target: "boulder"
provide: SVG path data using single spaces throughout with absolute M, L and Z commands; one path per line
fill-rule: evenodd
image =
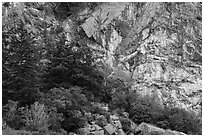
M 78 135 L 72 132 L 70 132 L 69 135 Z
M 95 135 L 104 135 L 104 130 L 99 130 L 101 131 L 96 131 L 92 132 L 94 136 Z
M 149 135 L 163 135 L 165 131 L 164 129 L 160 128 L 157 127 L 150 124 L 148 124 L 144 122 L 142 122 L 137 128 L 136 126 L 135 132 L 136 134 Z
M 104 130 L 99 126 L 95 124 L 91 125 L 87 125 L 86 127 L 78 129 L 78 134 L 83 135 L 103 135 L 104 134 Z
M 173 131 L 168 129 L 166 130 L 165 131 L 164 135 L 186 135 L 186 134 L 181 132 L 175 131 Z
M 104 128 L 107 134 L 111 135 L 115 133 L 117 131 L 116 127 L 110 124 L 107 124 Z
M 118 129 L 117 131 L 117 135 L 125 135 L 124 131 L 122 129 Z
M 92 125 L 91 124 L 91 128 L 90 126 L 92 133 L 94 131 L 98 131 L 103 130 L 101 127 L 96 124 Z
M 170 129 L 165 130 L 161 128 L 155 126 L 144 122 L 143 122 L 135 129 L 135 133 L 137 134 L 148 135 L 187 135 L 181 132 L 169 130 Z

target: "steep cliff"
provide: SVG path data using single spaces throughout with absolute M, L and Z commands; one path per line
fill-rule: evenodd
M 90 44 L 90 46 L 98 50 L 97 55 L 103 56 L 99 60 L 111 68 L 112 72 L 110 76 L 121 79 L 128 82 L 131 82 L 133 90 L 134 89 L 142 95 L 154 95 L 162 105 L 173 105 L 200 113 L 202 101 L 201 95 L 202 89 L 202 77 L 201 79 L 202 69 L 202 18 L 201 3 L 103 3 L 89 16 L 81 26 L 90 40 L 91 37 L 94 41 L 94 44 Z

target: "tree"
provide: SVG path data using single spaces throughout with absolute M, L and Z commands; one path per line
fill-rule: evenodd
M 44 81 L 45 85 L 43 88 L 45 92 L 49 90 L 54 87 L 59 88 L 61 87 L 68 88 L 72 86 L 79 86 L 84 88 L 84 92 L 86 92 L 86 95 L 90 97 L 93 95 L 99 97 L 102 95 L 105 89 L 104 84 L 104 78 L 101 72 L 94 68 L 93 64 L 94 60 L 93 58 L 91 49 L 85 44 L 81 42 L 76 42 L 74 41 L 68 45 L 64 44 L 66 43 L 66 39 L 63 33 L 62 34 L 58 36 L 60 37 L 58 42 L 54 45 L 52 45 L 48 44 L 49 48 L 46 55 L 48 57 L 49 61 L 48 65 L 45 70 Z M 101 96 L 105 98 L 106 95 Z
M 40 59 L 39 54 L 39 49 L 35 39 L 32 32 L 29 32 L 24 23 L 20 18 L 19 8 L 22 8 L 22 5 L 15 6 L 11 5 L 9 9 L 8 12 L 3 15 L 2 32 L 2 50 L 3 56 L 2 54 L 3 70 L 2 68 L 3 74 L 3 83 L 2 87 L 3 91 L 3 104 L 7 103 L 8 100 L 20 101 L 21 105 L 32 104 L 37 97 L 38 99 L 39 93 L 39 84 L 38 86 L 39 78 L 38 76 L 39 72 L 38 67 L 38 63 Z

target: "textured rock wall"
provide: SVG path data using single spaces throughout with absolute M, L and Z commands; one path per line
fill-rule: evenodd
M 170 105 L 180 107 L 200 113 L 202 100 L 201 96 L 202 90 L 202 80 L 201 76 L 202 72 L 202 26 L 201 3 L 102 3 L 93 13 L 81 26 L 89 38 L 94 39 L 95 43 L 92 43 L 88 46 L 98 48 L 96 55 L 104 56 L 100 60 L 112 69 L 112 73 L 109 74 L 113 77 L 120 78 L 127 82 L 133 83 L 132 88 L 143 95 L 153 95 L 163 105 Z

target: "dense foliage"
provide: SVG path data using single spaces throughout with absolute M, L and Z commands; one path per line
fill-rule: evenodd
M 201 122 L 201 121 L 195 113 L 190 113 L 186 110 L 184 109 L 171 107 L 169 106 L 161 107 L 161 106 L 154 98 L 146 96 L 144 97 L 140 96 L 139 94 L 135 92 L 130 90 L 131 91 L 122 94 L 122 92 L 118 93 L 114 98 L 119 99 L 114 101 L 113 102 L 113 106 L 120 109 L 124 110 L 129 113 L 129 117 L 136 123 L 139 124 L 143 122 L 150 123 L 159 127 L 166 129 L 170 129 L 180 131 L 189 134 L 202 134 L 201 127 L 202 127 Z
M 3 57 L 2 61 L 3 65 L 2 72 L 3 70 L 3 104 L 7 103 L 8 100 L 13 100 L 17 101 L 21 100 L 21 102 L 27 104 L 31 104 L 34 102 L 35 98 L 38 98 L 39 92 L 38 88 L 39 86 L 39 72 L 38 63 L 40 58 L 39 57 L 38 48 L 36 44 L 35 40 L 31 33 L 28 32 L 21 20 L 18 19 L 18 17 L 15 12 L 8 15 L 6 15 L 5 20 L 3 20 L 2 44 L 2 51 Z
M 106 125 L 109 121 L 109 116 L 113 113 L 127 112 L 129 115 L 129 119 L 121 116 L 123 126 L 131 121 L 137 124 L 144 122 L 150 123 L 162 128 L 176 130 L 189 134 L 201 134 L 201 121 L 196 115 L 185 110 L 166 106 L 163 108 L 152 98 L 147 96 L 142 97 L 122 80 L 112 77 L 110 77 L 94 65 L 96 60 L 93 49 L 87 45 L 95 40 L 91 39 L 87 40 L 86 34 L 80 27 L 81 23 L 85 20 L 78 17 L 79 11 L 87 7 L 89 7 L 91 13 L 100 3 L 35 3 L 30 2 L 20 3 L 11 3 L 7 2 L 3 3 L 2 30 L 2 75 L 3 121 L 3 129 L 6 134 L 68 134 L 71 132 L 77 132 L 77 130 L 94 121 L 100 126 Z M 68 29 L 66 30 L 63 23 L 64 20 L 68 20 Z M 129 128 L 123 127 L 124 131 L 130 132 Z M 105 110 L 108 105 L 109 110 Z M 69 39 L 66 38 L 70 34 Z

